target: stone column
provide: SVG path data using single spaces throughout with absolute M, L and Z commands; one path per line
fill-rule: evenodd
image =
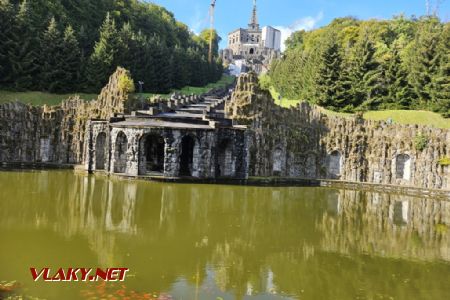
M 127 162 L 127 166 L 126 173 L 128 175 L 134 176 L 138 176 L 139 174 L 139 138 L 140 134 L 136 131 L 138 130 L 130 129 L 126 129 L 125 132 L 127 136 L 128 140 Z

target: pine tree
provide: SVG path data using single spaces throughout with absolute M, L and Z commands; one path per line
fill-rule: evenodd
M 439 62 L 437 50 L 439 38 L 438 22 L 434 19 L 427 19 L 420 22 L 417 34 L 414 41 L 413 54 L 409 80 L 418 98 L 417 106 L 421 108 L 430 108 L 432 97 L 433 84 L 432 80 L 438 71 L 438 64 Z
M 385 64 L 385 70 L 383 73 L 383 77 L 385 78 L 386 94 L 383 98 L 380 107 L 386 109 L 406 109 L 410 107 L 413 97 L 413 92 L 408 80 L 408 75 L 402 63 L 398 47 L 394 44 L 390 52 L 390 56 Z
M 350 102 L 353 107 L 359 107 L 362 103 L 366 101 L 366 105 L 371 102 L 370 97 L 377 95 L 378 91 L 377 92 L 378 81 L 380 74 L 380 69 L 378 69 L 378 63 L 374 60 L 375 49 L 367 31 L 364 30 L 355 46 L 352 54 L 349 72 L 349 77 L 351 81 Z
M 12 49 L 14 42 L 13 40 L 14 36 L 13 32 L 15 24 L 14 15 L 14 9 L 12 5 L 9 0 L 0 0 L 0 23 L 2 27 L 0 31 L 0 84 L 7 85 L 11 85 L 11 62 L 9 56 L 9 54 Z
M 331 32 L 322 45 L 322 50 L 319 56 L 318 66 L 315 77 L 315 103 L 330 109 L 336 110 L 340 107 L 344 107 L 346 103 L 343 95 L 343 91 L 341 83 L 341 74 L 342 58 L 341 58 L 339 46 L 333 34 Z
M 154 92 L 165 93 L 169 92 L 172 85 L 172 77 L 173 73 L 172 68 L 173 64 L 171 64 L 171 55 L 170 51 L 163 42 L 157 41 L 154 49 L 153 56 L 153 62 L 155 73 L 156 73 L 155 84 L 154 86 L 155 88 Z
M 119 33 L 120 45 L 121 47 L 118 51 L 117 58 L 118 64 L 127 69 L 130 69 L 131 67 L 133 56 L 133 51 L 137 49 L 135 49 L 135 37 L 132 29 L 130 23 L 125 23 L 122 27 Z
M 62 68 L 63 72 L 61 82 L 62 80 L 62 91 L 66 92 L 75 91 L 78 87 L 80 78 L 81 70 L 80 66 L 82 62 L 81 50 L 73 29 L 70 25 L 66 27 L 64 33 L 61 54 L 63 61 Z
M 100 39 L 96 44 L 93 52 L 90 58 L 89 65 L 87 71 L 87 75 L 90 87 L 92 91 L 97 92 L 106 84 L 107 80 L 117 67 L 118 65 L 118 52 L 120 48 L 120 41 L 116 27 L 115 22 L 108 13 L 100 29 Z
M 156 74 L 154 65 L 154 61 L 153 52 L 155 48 L 153 41 L 151 41 L 139 32 L 136 36 L 135 40 L 136 44 L 136 48 L 133 50 L 132 69 L 131 67 L 133 78 L 136 78 L 136 82 L 140 81 L 144 82 L 144 91 L 150 92 L 157 90 L 156 85 Z
M 10 60 L 12 85 L 16 90 L 33 89 L 37 89 L 38 87 L 36 78 L 39 70 L 38 61 L 38 55 L 36 51 L 38 47 L 38 42 L 36 38 L 36 33 L 35 29 L 32 25 L 31 20 L 32 13 L 30 9 L 29 2 L 26 0 L 21 3 L 18 13 L 15 18 L 15 27 L 10 48 L 8 54 Z
M 443 113 L 445 117 L 450 117 L 450 23 L 447 23 L 444 28 L 440 38 L 440 42 L 438 47 L 439 59 L 439 68 L 437 73 L 433 78 L 433 85 L 432 96 L 435 110 Z
M 185 58 L 186 56 L 186 52 L 181 47 L 177 47 L 174 49 L 173 56 L 173 68 L 175 71 L 173 75 L 173 87 L 179 89 L 187 85 L 189 81 L 189 65 Z
M 88 71 L 90 59 L 90 54 L 91 49 L 89 43 L 89 35 L 87 32 L 86 28 L 83 24 L 77 33 L 80 49 L 80 67 L 79 74 L 80 72 L 79 78 L 76 85 L 76 90 L 82 92 L 89 92 L 92 90 L 89 85 Z
M 58 30 L 56 20 L 52 18 L 46 32 L 42 35 L 40 48 L 41 52 L 40 63 L 40 76 L 41 80 L 40 85 L 43 90 L 51 92 L 60 92 L 63 88 L 64 71 L 63 70 L 65 57 L 62 56 L 63 45 L 63 38 L 60 31 Z

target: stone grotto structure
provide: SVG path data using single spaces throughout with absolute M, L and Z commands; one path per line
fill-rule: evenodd
M 224 106 L 228 96 L 222 92 L 213 96 L 183 96 L 173 95 L 170 100 L 161 99 L 157 100 L 149 107 L 143 110 L 134 111 L 129 115 L 117 115 L 107 120 L 90 120 L 88 127 L 88 132 L 86 137 L 89 148 L 86 161 L 86 169 L 90 171 L 102 171 L 124 175 L 137 176 L 191 177 L 200 178 L 246 178 L 248 174 L 248 167 L 246 161 L 245 126 L 233 126 L 232 121 L 224 117 Z

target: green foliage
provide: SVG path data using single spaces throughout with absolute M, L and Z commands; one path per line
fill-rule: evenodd
M 129 93 L 134 93 L 135 89 L 134 80 L 127 75 L 121 75 L 119 79 L 119 89 L 124 92 L 128 94 Z
M 118 65 L 118 54 L 120 50 L 121 42 L 116 27 L 115 21 L 111 17 L 108 12 L 107 15 L 100 29 L 100 39 L 95 45 L 94 51 L 90 58 L 88 69 L 87 77 L 90 84 L 94 90 L 100 90 L 106 83 L 109 77 Z
M 432 94 L 434 101 L 435 105 L 434 106 L 435 110 L 440 112 L 446 117 L 450 117 L 450 23 L 447 23 L 444 27 L 441 38 L 441 42 L 438 46 L 439 60 L 439 68 L 436 74 L 433 78 L 433 85 L 434 89 L 432 90 L 433 94 Z
M 40 69 L 39 71 L 41 80 L 40 85 L 42 90 L 52 92 L 59 92 L 64 90 L 63 82 L 64 74 L 64 67 L 65 61 L 63 55 L 63 36 L 57 27 L 57 23 L 53 17 L 48 27 L 40 41 L 41 42 L 40 65 Z
M 450 166 L 450 158 L 448 157 L 444 157 L 440 159 L 439 159 L 438 163 L 440 164 L 438 165 L 445 166 Z
M 0 31 L 0 42 L 0 51 L 0 84 L 8 83 L 11 79 L 11 62 L 9 58 L 9 54 L 13 46 L 14 28 L 14 9 L 9 0 L 0 0 L 0 24 L 2 24 L 2 28 Z
M 36 30 L 31 20 L 32 13 L 30 2 L 25 0 L 20 5 L 13 22 L 13 33 L 10 41 L 0 41 L 1 43 L 5 42 L 11 45 L 8 50 L 8 57 L 10 69 L 9 80 L 9 86 L 15 89 L 20 90 L 29 89 L 36 85 L 36 76 L 39 70 L 38 59 L 38 42 L 36 38 Z
M 259 76 L 259 84 L 262 89 L 270 90 L 270 89 L 272 85 L 270 79 L 270 77 L 266 74 Z
M 429 142 L 429 138 L 427 136 L 420 134 L 415 137 L 414 142 L 415 149 L 418 151 L 423 151 L 427 146 Z
M 303 31 L 295 32 L 287 41 L 287 49 L 282 58 L 273 62 L 269 75 L 271 84 L 284 98 L 305 100 L 321 105 L 328 109 L 345 112 L 385 109 L 423 109 L 435 111 L 450 116 L 450 23 L 442 23 L 436 17 L 408 18 L 400 16 L 386 21 L 375 20 L 361 21 L 354 18 L 344 18 L 336 19 L 328 26 L 307 32 Z
M 345 89 L 343 85 L 344 81 L 340 79 L 342 74 L 344 74 L 342 67 L 342 60 L 339 47 L 335 39 L 335 35 L 333 33 L 326 37 L 323 43 L 322 51 L 319 55 L 317 70 L 315 78 L 315 103 L 321 106 L 327 107 L 334 110 L 334 107 L 344 107 L 346 106 L 344 94 L 345 93 Z
M 74 30 L 71 25 L 68 25 L 65 30 L 63 36 L 62 42 L 61 57 L 63 58 L 63 62 L 60 66 L 62 70 L 62 76 L 61 80 L 62 84 L 62 88 L 61 91 L 72 91 L 77 90 L 80 86 L 82 89 L 81 74 L 83 69 L 79 67 L 82 63 L 82 56 L 78 41 Z
M 58 93 L 76 91 L 99 92 L 118 65 L 129 69 L 133 78 L 144 83 L 143 87 L 145 92 L 167 92 L 174 88 L 181 88 L 188 85 L 201 86 L 219 80 L 222 74 L 222 64 L 218 57 L 218 45 L 220 38 L 214 31 L 214 61 L 211 65 L 207 60 L 209 45 L 209 31 L 205 31 L 199 36 L 194 35 L 185 24 L 176 21 L 172 13 L 155 4 L 134 0 L 95 0 L 0 0 L 0 88 L 12 90 L 41 90 Z

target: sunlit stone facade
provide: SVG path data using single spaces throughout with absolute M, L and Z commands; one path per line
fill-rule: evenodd
M 252 16 L 247 28 L 239 28 L 228 34 L 228 44 L 227 48 L 221 51 L 221 56 L 224 62 L 228 64 L 232 64 L 239 60 L 244 60 L 248 63 L 245 64 L 247 68 L 260 73 L 267 69 L 272 59 L 276 58 L 280 55 L 281 37 L 281 32 L 273 27 L 267 26 L 260 28 L 257 17 L 256 1 L 254 1 Z

